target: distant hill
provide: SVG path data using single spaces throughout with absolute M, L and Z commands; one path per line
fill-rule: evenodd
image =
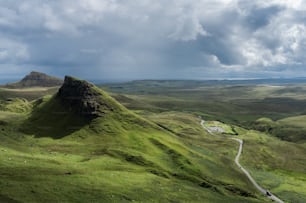
M 34 71 L 33 70 L 30 74 L 26 75 L 23 79 L 18 82 L 12 83 L 10 83 L 4 86 L 4 87 L 9 88 L 16 88 L 35 87 L 49 87 L 58 86 L 62 85 L 63 81 L 63 80 L 46 74 Z

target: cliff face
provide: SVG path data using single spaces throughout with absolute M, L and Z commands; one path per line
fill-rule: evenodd
M 95 90 L 94 85 L 86 81 L 76 79 L 70 76 L 66 76 L 63 84 L 59 90 L 56 96 L 63 102 L 61 103 L 69 109 L 67 110 L 73 111 L 79 114 L 90 118 L 94 118 L 103 115 L 103 111 L 100 109 L 101 105 L 106 105 L 101 102 L 101 94 Z
M 114 122 L 120 123 L 123 120 L 139 120 L 119 103 L 105 92 L 91 83 L 68 76 L 66 76 L 63 84 L 55 95 L 51 96 L 47 96 L 36 101 L 33 105 L 32 111 L 29 117 L 22 127 L 23 131 L 30 134 L 34 134 L 39 137 L 46 136 L 56 138 L 60 138 L 68 135 L 83 128 L 84 126 L 89 125 L 91 130 L 95 132 L 113 132 L 117 131 L 116 126 L 111 123 Z
M 58 79 L 60 78 L 53 77 L 43 73 L 32 71 L 31 73 L 27 75 L 20 81 L 15 83 L 7 84 L 6 87 L 13 88 L 33 87 L 49 87 L 58 86 L 62 85 L 63 81 L 64 80 Z

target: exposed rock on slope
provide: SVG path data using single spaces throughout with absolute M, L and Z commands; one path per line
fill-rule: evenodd
M 43 97 L 34 103 L 32 112 L 22 127 L 23 131 L 28 134 L 33 134 L 38 137 L 45 137 L 62 138 L 84 128 L 86 126 L 92 131 L 96 133 L 108 133 L 110 134 L 131 128 L 135 129 L 150 126 L 150 129 L 155 128 L 152 124 L 129 111 L 123 106 L 105 92 L 94 85 L 86 81 L 77 79 L 66 75 L 63 85 L 59 89 L 56 95 Z
M 49 87 L 58 86 L 62 85 L 63 81 L 64 80 L 58 79 L 60 78 L 53 77 L 43 73 L 32 71 L 32 72 L 24 77 L 21 81 L 14 83 L 7 84 L 6 87 L 11 88 L 15 88 L 34 87 Z
M 61 100 L 63 105 L 67 107 L 69 111 L 73 111 L 81 115 L 84 115 L 88 117 L 93 118 L 101 116 L 108 111 L 113 111 L 116 109 L 121 108 L 117 105 L 111 102 L 111 100 L 107 95 L 103 95 L 103 92 L 96 87 L 92 84 L 86 81 L 73 78 L 74 77 L 66 76 L 64 82 L 64 83 L 57 93 L 57 97 Z

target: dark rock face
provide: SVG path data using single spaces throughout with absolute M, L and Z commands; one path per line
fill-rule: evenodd
M 59 90 L 57 94 L 57 96 L 68 109 L 68 110 L 73 111 L 81 115 L 83 115 L 89 118 L 95 118 L 100 116 L 104 113 L 102 112 L 101 112 L 99 108 L 101 104 L 99 103 L 101 94 L 93 88 L 95 86 L 87 81 L 79 80 L 69 76 L 66 76 L 64 82 L 64 83 Z

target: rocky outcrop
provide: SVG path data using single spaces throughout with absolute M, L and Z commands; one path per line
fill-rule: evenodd
M 24 77 L 21 81 L 14 83 L 7 84 L 6 87 L 11 88 L 15 88 L 34 87 L 48 87 L 59 86 L 63 84 L 63 80 L 55 77 L 50 76 L 46 74 L 34 71 L 32 71 L 32 72 Z
M 103 111 L 101 111 L 101 105 L 106 105 L 101 102 L 101 93 L 95 89 L 93 84 L 83 80 L 79 80 L 69 76 L 66 76 L 63 84 L 57 93 L 57 97 L 61 100 L 63 105 L 69 109 L 67 110 L 73 111 L 81 115 L 83 115 L 89 118 L 94 118 L 103 115 Z

